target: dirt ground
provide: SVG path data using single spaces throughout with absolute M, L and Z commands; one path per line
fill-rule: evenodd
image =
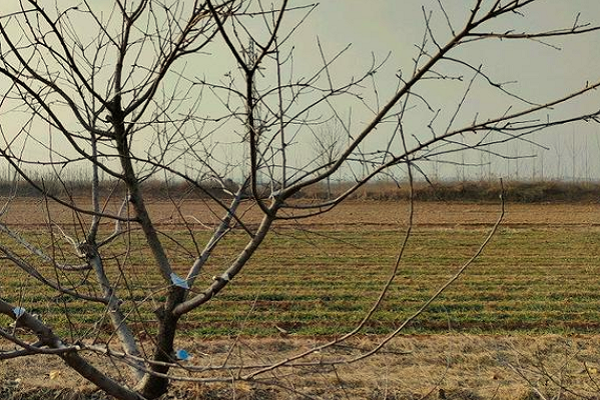
M 278 221 L 278 227 L 292 227 L 298 226 L 322 229 L 347 229 L 353 227 L 379 229 L 386 227 L 406 224 L 409 207 L 406 201 L 385 202 L 369 201 L 351 201 L 341 204 L 323 215 L 292 221 Z M 524 226 L 593 226 L 600 225 L 600 203 L 586 204 L 554 203 L 538 204 L 507 203 L 504 225 L 513 227 Z M 447 226 L 477 226 L 493 224 L 500 214 L 500 204 L 486 204 L 450 202 L 417 202 L 415 207 L 414 223 L 418 225 Z M 181 204 L 181 213 L 176 212 L 174 205 L 167 201 L 149 201 L 148 208 L 156 223 L 163 227 L 171 226 L 176 227 L 181 226 L 183 219 L 201 229 L 209 227 L 217 221 L 224 213 L 222 209 L 198 200 L 191 200 Z M 74 217 L 73 213 L 67 212 L 55 205 L 45 203 L 40 200 L 27 199 L 12 202 L 7 212 L 2 216 L 2 220 L 9 224 L 18 224 L 24 227 L 44 225 L 50 220 L 56 223 L 69 224 L 77 224 L 82 220 L 87 220 L 85 215 Z M 259 222 L 262 215 L 257 206 L 243 205 L 238 212 L 245 222 L 250 224 Z M 105 212 L 109 214 L 118 212 L 119 204 L 112 202 L 105 206 Z M 78 207 L 89 210 L 89 202 L 82 199 L 76 199 Z

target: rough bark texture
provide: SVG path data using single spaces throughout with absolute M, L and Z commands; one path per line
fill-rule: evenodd
M 167 302 L 165 309 L 161 309 L 157 313 L 159 321 L 159 331 L 156 340 L 156 347 L 153 356 L 153 360 L 159 362 L 174 362 L 174 350 L 173 345 L 176 333 L 177 323 L 179 318 L 172 313 L 175 306 L 182 302 L 185 294 L 185 290 L 178 287 L 172 287 Z M 143 396 L 149 399 L 154 399 L 161 396 L 168 391 L 169 380 L 166 378 L 147 373 L 138 385 L 138 389 Z M 161 374 L 166 374 L 169 370 L 169 366 L 152 364 L 149 370 Z

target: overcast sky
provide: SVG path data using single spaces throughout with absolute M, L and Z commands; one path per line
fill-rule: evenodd
M 433 11 L 433 26 L 441 42 L 448 38 L 449 32 L 436 1 L 410 1 L 378 0 L 367 2 L 356 0 L 329 0 L 320 4 L 319 9 L 305 31 L 318 35 L 324 47 L 333 52 L 349 43 L 353 44 L 347 55 L 348 70 L 367 66 L 371 63 L 370 52 L 382 60 L 391 51 L 391 57 L 379 77 L 384 82 L 389 79 L 387 87 L 393 88 L 395 83 L 392 72 L 397 69 L 409 71 L 417 51 L 415 44 L 420 43 L 424 33 L 424 17 L 422 6 L 428 11 Z M 530 41 L 521 42 L 491 41 L 466 47 L 459 53 L 475 65 L 482 65 L 484 71 L 499 82 L 518 81 L 508 87 L 534 102 L 542 102 L 580 88 L 588 81 L 592 82 L 600 79 L 600 31 L 576 38 L 548 40 L 550 46 Z M 475 177 L 491 174 L 525 178 L 533 176 L 555 178 L 600 179 L 600 127 L 594 124 L 581 124 L 552 131 L 535 137 L 535 141 L 545 146 L 548 150 L 522 142 L 509 143 L 504 150 L 512 156 L 535 155 L 536 158 L 507 161 L 496 158 L 490 160 L 479 154 L 472 154 L 468 162 L 491 161 L 491 166 L 468 168 L 466 172 L 455 167 L 444 168 L 440 174 L 450 178 L 462 173 Z M 512 17 L 509 23 L 503 23 L 499 30 L 513 29 L 517 31 L 540 31 L 572 26 L 579 12 L 579 22 L 600 23 L 600 2 L 596 0 L 546 0 L 529 9 L 526 15 Z M 442 2 L 456 30 L 461 28 L 474 1 L 452 0 Z M 439 99 L 442 107 L 455 101 L 462 95 L 462 91 L 455 91 L 453 85 L 439 85 L 432 94 Z M 466 114 L 493 110 L 500 105 L 485 96 L 474 103 Z M 569 111 L 600 109 L 600 98 L 596 94 L 573 106 Z
M 398 83 L 396 76 L 399 70 L 405 77 L 410 74 L 418 49 L 414 46 L 421 42 L 425 32 L 424 13 L 432 12 L 431 28 L 441 44 L 450 37 L 450 31 L 436 0 L 324 0 L 297 32 L 294 44 L 297 50 L 295 68 L 298 74 L 307 73 L 321 62 L 316 43 L 319 38 L 327 57 L 331 57 L 351 43 L 351 46 L 333 69 L 334 79 L 339 83 L 365 72 L 375 59 L 381 61 L 389 57 L 377 74 L 375 81 L 381 102 L 390 97 Z M 541 103 L 579 89 L 587 82 L 600 80 L 600 31 L 576 38 L 548 40 L 546 44 L 530 41 L 487 41 L 466 46 L 454 53 L 475 66 L 481 65 L 483 71 L 498 82 L 513 82 L 507 88 L 532 101 Z M 508 155 L 537 157 L 510 161 L 476 153 L 456 161 L 486 165 L 467 168 L 431 164 L 428 173 L 445 178 L 456 178 L 463 174 L 473 177 L 498 176 L 552 178 L 600 179 L 600 128 L 594 124 L 581 124 L 537 135 L 532 139 L 543 147 L 526 142 L 508 143 L 501 151 Z M 579 21 L 600 25 L 600 0 L 545 0 L 530 8 L 524 16 L 514 15 L 497 26 L 498 30 L 540 31 L 572 26 L 579 13 Z M 506 110 L 507 100 L 490 93 L 482 83 L 461 112 L 463 120 L 472 120 L 475 115 L 497 115 Z M 422 87 L 422 93 L 435 108 L 446 110 L 457 103 L 463 94 L 464 87 L 449 81 Z M 441 0 L 455 30 L 464 24 L 474 0 Z M 210 62 L 201 62 L 198 68 L 199 74 L 209 71 L 221 73 L 232 67 L 231 56 L 211 56 Z M 416 108 L 407 124 L 417 138 L 427 134 L 424 128 L 432 115 Z M 590 111 L 600 107 L 600 96 L 595 94 L 566 108 L 564 112 Z M 353 109 L 356 129 L 371 116 L 368 111 Z M 5 14 L 13 9 L 16 1 L 0 3 L 0 13 Z M 13 118 L 2 118 L 0 122 L 4 128 L 20 124 Z M 373 91 L 366 87 L 367 101 L 375 102 Z M 95 4 L 111 5 L 112 1 L 104 0 Z M 344 104 L 340 104 L 340 114 L 346 112 Z M 58 1 L 61 6 L 69 1 Z M 472 78 L 467 72 L 464 79 Z

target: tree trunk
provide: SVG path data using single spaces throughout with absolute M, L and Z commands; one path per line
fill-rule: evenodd
M 184 300 L 185 290 L 175 286 L 170 289 L 169 297 L 166 302 L 166 309 L 158 309 L 157 314 L 160 324 L 158 334 L 156 338 L 156 345 L 154 354 L 152 358 L 155 362 L 164 363 L 174 362 L 174 350 L 173 345 L 177 328 L 177 324 L 179 317 L 173 314 L 173 309 Z M 169 379 L 165 377 L 159 376 L 151 373 L 147 373 L 137 387 L 142 396 L 148 399 L 155 399 L 168 392 L 169 383 Z M 162 374 L 167 374 L 170 367 L 165 365 L 159 365 L 154 363 L 150 365 L 150 370 L 155 373 Z

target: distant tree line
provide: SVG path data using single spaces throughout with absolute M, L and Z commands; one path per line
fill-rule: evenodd
M 505 181 L 506 200 L 510 202 L 532 203 L 555 202 L 595 202 L 600 200 L 600 182 L 586 182 L 547 180 L 541 181 Z M 416 201 L 446 201 L 497 202 L 500 191 L 500 182 L 474 181 L 435 181 L 415 183 L 413 197 Z M 227 198 L 230 192 L 235 192 L 241 184 L 229 179 L 223 182 L 208 180 L 197 185 L 182 181 L 166 182 L 162 180 L 147 180 L 141 185 L 149 198 L 160 200 L 172 197 L 175 193 L 180 197 L 182 193 L 189 199 Z M 86 197 L 91 193 L 91 182 L 81 179 L 73 179 L 65 180 L 36 178 L 33 185 L 25 181 L 16 181 L 0 180 L 0 197 L 34 198 L 43 196 L 43 191 L 59 196 Z M 379 181 L 366 184 L 362 189 L 353 193 L 348 199 L 375 201 L 390 201 L 409 200 L 410 194 L 408 182 Z M 344 192 L 352 183 L 343 181 L 332 184 L 317 184 L 298 192 L 295 197 L 299 199 L 309 199 L 322 200 Z M 125 195 L 127 190 L 122 183 L 107 180 L 99 182 L 101 197 L 112 197 L 119 198 Z M 252 196 L 249 190 L 245 197 L 250 200 Z M 267 186 L 263 191 L 267 193 Z

